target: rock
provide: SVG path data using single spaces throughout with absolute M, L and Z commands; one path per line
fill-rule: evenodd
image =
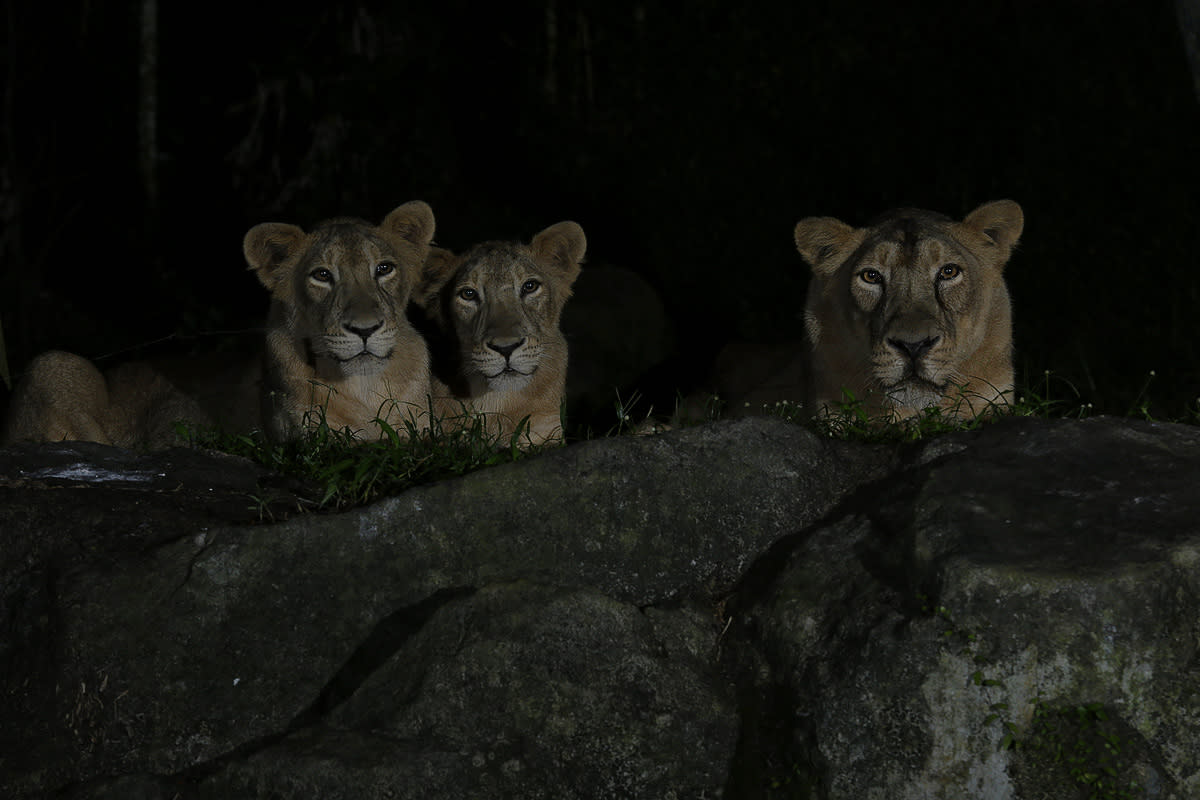
M 741 782 L 784 777 L 824 798 L 1028 798 L 1077 796 L 1071 768 L 1125 791 L 1134 782 L 1161 799 L 1200 797 L 1199 661 L 1200 599 L 1200 436 L 1195 428 L 1099 419 L 1084 422 L 1015 420 L 938 440 L 908 452 L 904 468 L 849 510 L 804 534 L 780 562 L 760 562 L 749 574 L 737 601 L 731 638 L 742 643 L 742 671 L 767 676 L 745 704 L 759 710 L 751 726 L 769 743 L 760 756 L 743 749 Z M 1104 749 L 1109 741 L 1120 744 L 1120 754 Z
M 754 420 L 679 431 L 659 438 L 597 440 L 419 489 L 344 514 L 299 516 L 275 525 L 198 524 L 182 516 L 169 532 L 161 522 L 93 539 L 91 553 L 62 556 L 71 540 L 53 531 L 2 596 L 7 618 L 16 620 L 14 642 L 4 661 L 7 751 L 21 742 L 24 756 L 4 760 L 1 786 L 18 795 L 74 785 L 74 797 L 107 796 L 113 775 L 128 791 L 223 793 L 274 784 L 268 775 L 299 776 L 283 796 L 312 797 L 330 759 L 346 759 L 365 783 L 352 781 L 345 796 L 386 796 L 371 789 L 419 772 L 428 784 L 486 793 L 491 785 L 531 786 L 528 796 L 564 796 L 557 767 L 597 778 L 579 787 L 577 797 L 638 796 L 670 786 L 679 798 L 714 794 L 724 781 L 725 765 L 711 762 L 711 746 L 729 754 L 736 736 L 736 716 L 727 682 L 716 678 L 714 653 L 719 629 L 711 604 L 772 542 L 823 517 L 846 491 L 887 471 L 890 452 L 830 442 L 778 421 Z M 48 491 L 25 487 L 9 491 L 10 520 L 27 514 L 49 529 Z M 544 676 L 561 672 L 560 698 L 543 697 Z M 479 641 L 474 663 L 456 657 L 458 649 Z M 485 696 L 499 704 L 485 718 L 475 708 Z M 430 720 L 425 729 L 406 727 L 418 711 Z M 503 760 L 468 770 L 477 754 Z M 439 702 L 455 697 L 466 717 Z M 487 681 L 507 679 L 508 694 Z M 518 642 L 530 657 L 515 657 Z
M 644 611 L 588 590 L 569 590 L 520 583 L 491 586 L 441 606 L 350 698 L 329 713 L 324 727 L 308 727 L 243 762 L 234 762 L 204 783 L 216 796 L 253 796 L 259 786 L 293 785 L 296 797 L 665 797 L 700 797 L 722 785 L 738 729 L 733 695 L 718 678 L 712 651 L 712 616 L 684 609 Z
M 1200 795 L 1200 494 L 1200 429 L 1120 420 L 1002 420 L 972 431 L 896 447 L 836 443 L 771 418 L 749 418 L 650 436 L 584 442 L 334 514 L 302 514 L 270 524 L 233 498 L 271 488 L 277 508 L 288 509 L 287 487 L 243 461 L 183 451 L 147 457 L 76 445 L 0 451 L 0 611 L 8 624 L 0 648 L 0 794 L 7 797 L 128 798 L 624 798 L 1069 798 L 1086 789 L 1104 796 L 1188 800 Z

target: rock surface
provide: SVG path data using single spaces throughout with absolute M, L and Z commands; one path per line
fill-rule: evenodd
M 1085 786 L 1157 799 L 1200 797 L 1200 430 L 1110 419 L 1075 421 L 1009 420 L 903 447 L 836 443 L 776 420 L 751 418 L 671 432 L 582 443 L 335 514 L 297 514 L 272 524 L 259 521 L 263 507 L 288 512 L 287 484 L 242 461 L 183 450 L 143 457 L 93 445 L 0 450 L 0 606 L 7 631 L 0 644 L 0 796 L 89 798 L 746 797 L 879 798 L 1068 798 Z

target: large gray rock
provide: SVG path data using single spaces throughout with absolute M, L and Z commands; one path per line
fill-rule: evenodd
M 171 525 L 156 516 L 144 525 L 135 502 L 120 516 L 108 503 L 130 482 L 93 484 L 44 485 L 19 477 L 5 491 L 3 526 L 20 567 L 8 572 L 1 601 L 16 634 L 4 658 L 5 751 L 0 780 L 16 795 L 75 784 L 75 796 L 254 796 L 270 785 L 276 797 L 423 796 L 417 786 L 443 787 L 450 796 L 581 797 L 714 795 L 723 784 L 737 729 L 737 709 L 713 658 L 719 630 L 711 605 L 779 537 L 815 523 L 856 485 L 882 477 L 890 467 L 889 451 L 830 442 L 778 421 L 756 420 L 679 431 L 662 437 L 595 441 L 409 492 L 349 513 L 299 516 L 271 526 L 224 522 L 180 513 Z M 65 493 L 83 508 L 87 492 L 98 492 L 96 514 L 56 520 Z M 106 449 L 80 450 L 80 456 L 118 458 Z M 149 501 L 161 502 L 167 469 Z
M 0 450 L 0 609 L 7 633 L 0 643 L 0 796 L 86 798 L 716 798 L 1011 798 L 1136 797 L 1187 800 L 1200 796 L 1200 435 L 1197 428 L 1116 420 L 1062 421 L 1010 420 L 901 447 L 839 444 L 773 419 L 752 418 L 646 438 L 629 437 L 579 444 L 339 513 L 296 515 L 288 484 L 244 462 L 180 450 L 148 458 L 90 445 Z
M 732 692 L 724 689 L 712 658 L 712 616 L 685 609 L 644 611 L 589 590 L 572 590 L 519 583 L 491 586 L 442 606 L 344 702 L 331 710 L 321 727 L 309 726 L 244 761 L 234 762 L 204 782 L 218 797 L 251 796 L 263 788 L 290 784 L 296 797 L 510 797 L 541 798 L 610 797 L 701 797 L 722 787 L 736 738 L 736 712 Z M 382 758 L 339 758 L 364 751 Z
M 764 746 L 740 762 L 743 784 L 784 781 L 824 798 L 1070 798 L 1084 786 L 1071 776 L 1099 778 L 1112 797 L 1200 798 L 1200 521 L 1200 436 L 1195 428 L 1100 419 L 1083 422 L 1010 421 L 973 433 L 945 437 L 906 453 L 904 468 L 839 514 L 798 537 L 783 559 L 758 564 L 736 604 L 734 638 L 744 643 L 742 665 L 761 677 L 746 706 L 758 710 L 752 725 Z

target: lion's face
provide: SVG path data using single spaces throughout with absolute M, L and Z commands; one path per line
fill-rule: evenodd
M 814 271 L 805 314 L 806 333 L 813 350 L 817 383 L 826 382 L 816 401 L 827 404 L 839 399 L 840 389 L 847 389 L 861 399 L 865 393 L 887 398 L 881 405 L 904 416 L 929 406 L 947 405 L 946 399 L 960 393 L 991 400 L 1011 389 L 1011 311 L 1002 271 L 1024 223 L 1020 208 L 1009 200 L 982 206 L 960 223 L 929 212 L 907 209 L 891 212 L 870 228 L 855 229 L 831 218 L 806 219 L 797 225 L 795 241 Z
M 561 313 L 579 271 L 586 243 L 582 229 L 573 222 L 563 222 L 542 231 L 529 245 L 507 242 L 486 242 L 445 263 L 446 280 L 432 301 L 437 307 L 432 311 L 444 328 L 451 328 L 459 348 L 460 371 L 475 395 L 485 392 L 516 393 L 529 385 L 538 371 L 548 367 L 565 372 L 566 345 L 559 328 Z
M 284 312 L 288 333 L 305 342 L 313 358 L 330 362 L 341 375 L 374 375 L 386 369 L 398 343 L 410 340 L 415 334 L 405 316 L 405 307 L 422 268 L 433 232 L 433 216 L 427 205 L 418 201 L 396 208 L 378 228 L 355 219 L 336 219 L 321 224 L 309 234 L 292 225 L 269 223 L 257 226 L 248 233 L 243 247 L 248 261 Z

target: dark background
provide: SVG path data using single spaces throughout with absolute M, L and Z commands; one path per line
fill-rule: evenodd
M 317 7 L 277 3 L 160 3 L 155 156 L 147 173 L 137 120 L 148 95 L 139 83 L 141 4 L 128 1 L 7 2 L 4 6 L 3 147 L 0 158 L 0 318 L 14 375 L 40 350 L 64 347 L 109 364 L 163 351 L 242 346 L 266 309 L 266 293 L 243 267 L 240 239 L 251 225 L 272 219 L 304 225 L 344 213 L 377 220 L 403 201 L 424 198 L 436 210 L 439 243 L 456 249 L 486 238 L 527 238 L 554 221 L 575 219 L 589 235 L 589 261 L 631 267 L 657 287 L 676 327 L 677 354 L 656 378 L 689 389 L 725 340 L 786 340 L 799 335 L 807 271 L 792 245 L 792 227 L 805 215 L 832 215 L 860 225 L 891 206 L 914 205 L 960 217 L 985 201 L 1011 196 L 1026 209 L 1026 233 L 1007 273 L 1014 300 L 1018 381 L 1056 398 L 1093 403 L 1097 411 L 1188 418 L 1200 392 L 1200 111 L 1170 0 L 991 2 L 807 0 L 755 3 L 550 0 L 338 3 Z

